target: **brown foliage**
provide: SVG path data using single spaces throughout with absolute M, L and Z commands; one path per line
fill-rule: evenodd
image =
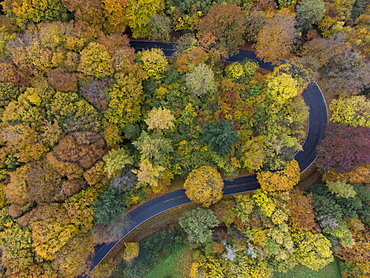
M 106 145 L 104 140 L 101 134 L 93 132 L 75 132 L 71 134 L 66 136 L 62 139 L 59 142 L 54 148 L 53 150 L 57 158 L 62 161 L 77 163 L 84 168 L 87 169 L 91 167 L 106 154 Z
M 191 50 L 187 52 L 179 54 L 174 65 L 178 72 L 183 73 L 189 72 L 192 68 L 202 62 L 205 62 L 210 57 L 202 47 L 196 47 Z
M 292 232 L 304 231 L 308 231 L 312 230 L 317 226 L 314 219 L 315 215 L 313 211 L 312 202 L 312 196 L 304 196 L 301 191 L 297 190 L 298 189 L 293 189 L 290 194 L 290 199 L 287 203 L 287 208 L 289 209 L 289 213 L 290 228 Z
M 54 69 L 56 70 L 52 70 L 47 73 L 49 83 L 55 88 L 60 91 L 66 92 L 71 91 L 77 91 L 77 79 L 76 74 L 67 73 L 60 69 Z
M 99 80 L 95 79 L 91 77 L 88 77 L 80 81 L 80 88 L 79 93 L 80 91 L 81 95 L 85 97 L 87 101 L 93 105 L 94 107 L 100 111 L 104 111 L 107 110 L 109 101 L 108 98 L 108 90 L 109 88 L 112 84 L 113 83 L 111 79 Z
M 98 43 L 105 45 L 108 51 L 108 52 L 112 53 L 116 52 L 121 49 L 128 46 L 130 41 L 127 35 L 125 34 L 112 34 L 108 35 L 104 35 L 98 38 Z
M 214 38 L 214 43 L 210 44 L 220 51 L 223 56 L 228 56 L 237 52 L 238 47 L 244 42 L 243 38 L 243 34 L 245 30 L 245 26 L 244 23 L 245 19 L 241 8 L 234 4 L 230 4 L 228 5 L 215 5 L 211 7 L 209 12 L 200 22 L 198 26 L 198 37 L 202 40 L 209 41 L 209 38 Z
M 61 185 L 61 194 L 65 195 L 66 196 L 71 196 L 79 192 L 84 188 L 88 185 L 87 184 L 85 180 L 81 179 L 73 179 L 71 180 L 63 181 Z

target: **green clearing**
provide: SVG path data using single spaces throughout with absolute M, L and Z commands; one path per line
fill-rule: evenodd
M 150 271 L 144 278 L 187 278 L 186 272 L 187 264 L 188 262 L 186 258 L 190 248 L 185 247 L 170 255 L 165 258 Z
M 321 270 L 317 271 L 312 270 L 302 265 L 298 265 L 291 270 L 286 273 L 274 273 L 274 278 L 340 278 L 342 277 L 336 261 L 334 261 Z

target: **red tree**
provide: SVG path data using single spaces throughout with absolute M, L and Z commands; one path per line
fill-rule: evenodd
M 341 123 L 329 123 L 327 127 L 324 141 L 323 139 L 318 148 L 318 154 L 316 162 L 318 167 L 327 170 L 332 167 L 337 169 L 338 172 L 343 172 L 352 170 L 355 167 L 364 164 L 370 164 L 370 128 L 349 126 Z

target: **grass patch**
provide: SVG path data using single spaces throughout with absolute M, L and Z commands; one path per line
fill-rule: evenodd
M 312 270 L 302 265 L 298 265 L 291 270 L 286 273 L 274 273 L 273 277 L 276 278 L 340 278 L 342 277 L 336 261 L 334 261 L 321 270 L 317 271 Z
M 189 264 L 189 255 L 190 251 L 188 247 L 185 247 L 181 249 L 165 258 L 150 271 L 144 278 L 186 278 L 188 270 Z

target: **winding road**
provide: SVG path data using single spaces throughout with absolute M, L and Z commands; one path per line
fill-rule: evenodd
M 107 244 L 102 244 L 95 246 L 95 254 L 92 260 L 92 269 L 99 264 L 116 245 L 126 236 L 140 225 L 151 218 L 163 212 L 181 205 L 191 202 L 185 194 L 185 190 L 181 189 L 163 195 L 159 197 L 144 203 L 126 214 L 125 219 L 126 223 L 121 240 Z M 302 95 L 306 104 L 309 108 L 309 120 L 307 136 L 303 145 L 303 149 L 295 154 L 295 158 L 298 162 L 302 173 L 314 162 L 316 156 L 316 148 L 320 141 L 324 136 L 324 132 L 327 121 L 327 109 L 324 97 L 320 89 L 314 81 L 306 89 Z M 229 195 L 246 192 L 253 191 L 260 188 L 255 175 L 237 178 L 232 181 L 224 181 L 225 186 L 223 195 Z M 155 47 L 163 49 L 166 56 L 168 57 L 173 56 L 175 43 L 167 43 L 144 41 L 131 41 L 130 44 L 138 51 Z M 247 58 L 257 61 L 262 68 L 271 70 L 275 67 L 270 63 L 266 63 L 258 59 L 252 51 L 241 50 L 238 54 L 229 58 L 227 61 L 232 62 L 240 61 Z

